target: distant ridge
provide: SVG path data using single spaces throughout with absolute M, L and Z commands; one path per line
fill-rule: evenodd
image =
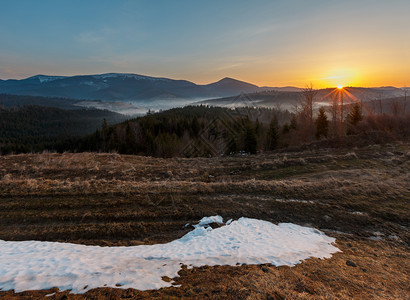
M 285 93 L 300 92 L 302 88 L 290 86 L 280 87 L 262 87 L 232 78 L 226 77 L 214 83 L 199 85 L 187 80 L 180 80 L 129 73 L 105 73 L 103 74 L 64 76 L 45 75 L 41 74 L 18 80 L 14 79 L 0 80 L 0 93 L 21 95 L 70 98 L 80 100 L 92 100 L 132 102 L 140 102 L 184 100 L 195 101 L 236 96 L 242 93 L 249 94 L 272 91 Z M 371 92 L 369 97 L 374 97 L 374 93 L 383 98 L 396 96 L 401 90 L 390 85 L 377 88 L 356 88 L 365 94 Z
M 129 73 L 105 73 L 103 74 L 64 76 L 56 76 L 40 74 L 19 80 L 14 79 L 4 80 L 0 80 L 0 93 L 37 96 L 54 97 L 63 97 L 83 100 L 84 99 L 93 100 L 116 101 L 140 101 L 159 100 L 186 99 L 198 100 L 213 98 L 233 96 L 242 93 L 248 93 L 259 92 L 269 90 L 296 90 L 299 88 L 291 87 L 278 88 L 262 87 L 253 84 L 227 77 L 213 83 L 201 85 L 185 80 L 180 80 Z

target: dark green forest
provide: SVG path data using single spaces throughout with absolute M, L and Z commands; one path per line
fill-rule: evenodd
M 81 107 L 74 105 L 80 100 L 66 98 L 54 97 L 27 96 L 23 95 L 0 94 L 0 108 L 7 108 L 16 107 L 31 106 L 35 105 L 36 106 L 52 107 L 71 110 L 75 110 L 82 109 Z
M 123 121 L 125 117 L 119 114 L 107 111 L 93 109 L 87 110 L 83 109 L 79 110 L 65 110 L 53 107 L 33 106 L 25 106 L 21 107 L 0 108 L 0 154 L 16 153 L 37 152 L 45 150 L 62 150 L 68 144 L 82 136 L 89 134 L 93 132 L 100 127 L 104 119 L 110 124 Z

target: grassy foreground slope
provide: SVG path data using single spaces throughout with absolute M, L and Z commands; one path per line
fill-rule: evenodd
M 70 154 L 56 154 L 52 153 L 0 156 L 0 240 L 40 240 L 69 242 L 96 245 L 134 245 L 167 242 L 180 237 L 191 229 L 183 227 L 187 223 L 194 223 L 204 216 L 219 214 L 225 219 L 245 216 L 267 220 L 275 223 L 288 222 L 315 227 L 336 238 L 337 246 L 343 251 L 326 260 L 310 259 L 292 268 L 267 265 L 240 266 L 234 267 L 222 266 L 182 269 L 176 281 L 181 287 L 165 288 L 160 290 L 144 291 L 103 288 L 92 290 L 83 295 L 73 295 L 53 289 L 46 291 L 32 291 L 15 294 L 11 291 L 0 292 L 0 297 L 17 298 L 41 297 L 53 293 L 48 299 L 77 298 L 161 298 L 296 299 L 352 299 L 385 298 L 406 299 L 409 289 L 409 233 L 410 189 L 408 144 L 399 143 L 381 146 L 375 145 L 353 150 L 309 150 L 301 152 L 279 152 L 259 155 L 206 158 L 179 158 L 165 159 L 127 155 L 86 153 Z

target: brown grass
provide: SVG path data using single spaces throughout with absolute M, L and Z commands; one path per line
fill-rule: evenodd
M 134 245 L 167 242 L 181 236 L 191 229 L 184 228 L 185 223 L 192 223 L 207 215 L 219 214 L 226 218 L 252 217 L 276 222 L 289 222 L 316 227 L 337 238 L 338 246 L 344 251 L 327 260 L 308 260 L 293 268 L 268 266 L 210 267 L 183 269 L 175 280 L 181 287 L 142 292 L 134 290 L 99 289 L 88 292 L 85 296 L 70 295 L 61 291 L 47 299 L 75 298 L 79 297 L 116 299 L 123 298 L 164 298 L 291 299 L 317 299 L 386 298 L 405 299 L 408 291 L 408 259 L 410 191 L 408 144 L 394 144 L 334 152 L 329 150 L 263 154 L 259 156 L 185 159 L 180 158 L 164 159 L 113 154 L 77 153 L 48 153 L 4 156 L 0 158 L 0 240 L 24 240 L 31 239 L 101 245 Z M 41 297 L 54 291 L 38 291 L 15 294 L 11 292 L 0 292 L 0 297 Z M 356 267 L 345 265 L 348 260 L 356 263 Z

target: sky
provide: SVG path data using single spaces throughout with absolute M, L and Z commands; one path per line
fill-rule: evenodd
M 410 85 L 410 0 L 292 0 L 220 1 L 175 0 L 171 1 L 81 0 L 0 0 L 0 79 L 20 79 L 39 74 L 54 75 L 77 75 L 116 72 L 129 73 L 189 80 L 199 84 L 205 84 L 229 77 L 263 86 L 305 86 L 311 83 L 318 88 L 342 85 L 371 87 L 391 85 L 401 87 Z

